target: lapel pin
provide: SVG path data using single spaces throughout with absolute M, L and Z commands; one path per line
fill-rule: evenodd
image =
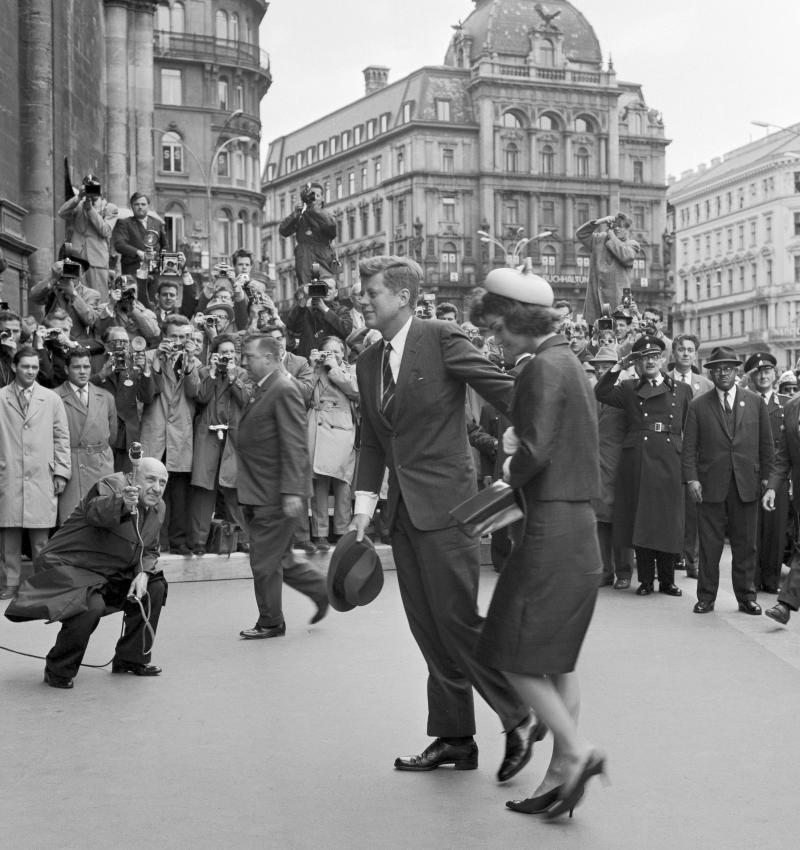
M 744 401 L 740 401 L 739 404 L 740 407 L 745 407 L 745 403 Z

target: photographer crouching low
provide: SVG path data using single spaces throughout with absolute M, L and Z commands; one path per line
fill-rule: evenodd
M 117 644 L 111 669 L 113 673 L 132 673 L 138 676 L 156 676 L 162 669 L 149 663 L 161 610 L 167 596 L 167 584 L 161 571 L 157 570 L 159 534 L 165 511 L 162 495 L 168 479 L 165 467 L 153 458 L 142 458 L 134 474 L 117 473 L 101 479 L 35 558 L 34 575 L 21 585 L 18 597 L 5 611 L 6 618 L 15 622 L 41 619 L 61 622 L 60 632 L 46 659 L 44 681 L 53 688 L 72 689 L 91 635 L 102 616 L 122 610 L 126 621 Z

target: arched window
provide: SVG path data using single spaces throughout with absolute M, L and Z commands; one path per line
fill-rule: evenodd
M 230 17 L 229 35 L 229 39 L 235 41 L 239 41 L 239 17 L 237 13 L 232 13 Z
M 240 211 L 236 223 L 236 242 L 237 248 L 249 248 L 249 238 L 248 217 L 246 211 Z
M 156 12 L 156 22 L 155 29 L 162 31 L 167 31 L 171 29 L 170 16 L 170 11 L 169 7 L 162 5 L 158 5 Z
M 514 173 L 519 171 L 519 149 L 515 143 L 512 142 L 507 144 L 504 150 L 505 167 L 505 171 Z
M 576 176 L 581 177 L 589 177 L 590 159 L 589 152 L 586 147 L 579 147 L 576 152 L 575 158 L 576 172 Z
M 544 114 L 540 116 L 538 123 L 538 128 L 542 130 L 557 130 L 558 126 L 554 118 L 548 114 Z
M 557 257 L 557 253 L 555 248 L 551 246 L 546 246 L 541 253 L 541 265 L 544 276 L 555 274 L 556 270 Z
M 245 181 L 245 160 L 244 153 L 240 150 L 236 150 L 233 154 L 234 178 L 238 181 Z
M 636 112 L 631 113 L 629 125 L 631 134 L 633 135 L 640 136 L 644 134 L 643 123 L 643 117 L 641 112 L 636 111 Z
M 229 153 L 227 150 L 219 151 L 217 158 L 217 177 L 230 177 L 230 168 Z
M 502 126 L 506 128 L 515 129 L 521 129 L 523 125 L 518 116 L 513 111 L 508 111 L 502 114 Z
M 540 48 L 541 64 L 546 67 L 553 67 L 555 64 L 555 47 L 553 42 L 548 39 L 543 39 Z
M 170 18 L 172 32 L 179 33 L 183 33 L 185 28 L 185 10 L 183 2 L 174 2 L 172 6 Z
M 586 118 L 580 117 L 575 120 L 575 131 L 579 133 L 593 133 L 593 128 L 590 122 Z
M 447 276 L 446 282 L 449 282 L 449 275 L 457 273 L 457 249 L 455 244 L 451 242 L 445 242 L 440 255 L 440 266 L 442 274 Z
M 229 85 L 226 78 L 219 78 L 217 85 L 218 93 L 219 109 L 226 111 L 228 110 L 229 98 Z
M 232 214 L 228 209 L 223 209 L 218 212 L 216 220 L 216 240 L 217 256 L 222 256 L 227 257 L 232 253 L 231 242 Z
M 173 202 L 167 209 L 164 215 L 165 223 L 165 228 L 168 239 L 168 250 L 177 252 L 185 240 L 184 211 L 182 206 Z
M 162 153 L 161 167 L 162 171 L 169 172 L 183 172 L 183 147 L 181 138 L 176 132 L 168 132 L 162 135 L 161 149 Z
M 240 84 L 234 85 L 234 109 L 244 110 L 244 87 Z
M 550 145 L 545 145 L 541 148 L 540 155 L 540 172 L 544 175 L 553 175 L 555 172 L 555 153 L 553 147 Z
M 216 39 L 227 40 L 228 36 L 228 17 L 226 12 L 222 10 L 218 10 L 216 13 Z

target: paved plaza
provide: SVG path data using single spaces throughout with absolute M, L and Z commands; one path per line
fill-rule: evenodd
M 681 599 L 602 589 L 580 662 L 583 696 L 582 724 L 590 740 L 607 750 L 611 787 L 593 784 L 573 820 L 554 823 L 504 810 L 505 800 L 529 795 L 541 778 L 549 757 L 550 739 L 537 746 L 531 765 L 504 787 L 494 781 L 505 743 L 496 717 L 476 696 L 480 770 L 408 774 L 392 770 L 394 756 L 420 751 L 425 745 L 425 670 L 404 620 L 395 573 L 387 570 L 385 589 L 373 605 L 308 626 L 312 605 L 290 590 L 285 590 L 286 638 L 243 642 L 237 632 L 257 619 L 251 585 L 246 579 L 172 583 L 153 658 L 165 671 L 157 680 L 111 675 L 107 670 L 82 669 L 71 692 L 42 685 L 43 662 L 0 652 L 0 691 L 5 732 L 0 741 L 2 847 L 11 849 L 178 848 L 330 848 L 336 850 L 395 848 L 585 848 L 593 850 L 797 848 L 797 759 L 800 752 L 800 616 L 785 630 L 766 618 L 738 614 L 725 574 L 715 615 L 692 615 L 694 583 L 677 573 L 685 594 Z M 43 655 L 53 642 L 58 626 L 0 620 L 0 644 Z M 92 640 L 86 662 L 102 664 L 110 658 L 121 620 L 106 617 Z M 484 569 L 480 600 L 484 611 L 494 585 L 494 572 Z

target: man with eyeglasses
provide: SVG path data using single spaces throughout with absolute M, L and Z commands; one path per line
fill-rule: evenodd
M 716 347 L 705 365 L 715 388 L 697 398 L 691 404 L 685 430 L 683 457 L 683 477 L 698 507 L 699 566 L 696 613 L 705 614 L 714 610 L 719 581 L 719 565 L 726 534 L 730 541 L 732 553 L 732 583 L 740 612 L 760 616 L 761 608 L 756 601 L 758 499 L 770 481 L 774 463 L 774 447 L 767 408 L 760 396 L 736 384 L 737 368 L 743 364 L 730 347 Z
M 674 564 L 683 541 L 683 495 L 680 458 L 684 426 L 692 396 L 690 387 L 674 380 L 662 371 L 665 343 L 655 336 L 643 335 L 634 343 L 630 354 L 623 357 L 601 377 L 595 389 L 596 398 L 602 403 L 623 410 L 626 416 L 626 427 L 615 486 L 613 527 L 614 545 L 621 549 L 634 547 L 640 584 L 636 592 L 640 596 L 652 595 L 657 570 L 660 593 L 679 597 L 682 591 L 674 584 Z M 638 377 L 617 382 L 621 372 L 633 365 Z

